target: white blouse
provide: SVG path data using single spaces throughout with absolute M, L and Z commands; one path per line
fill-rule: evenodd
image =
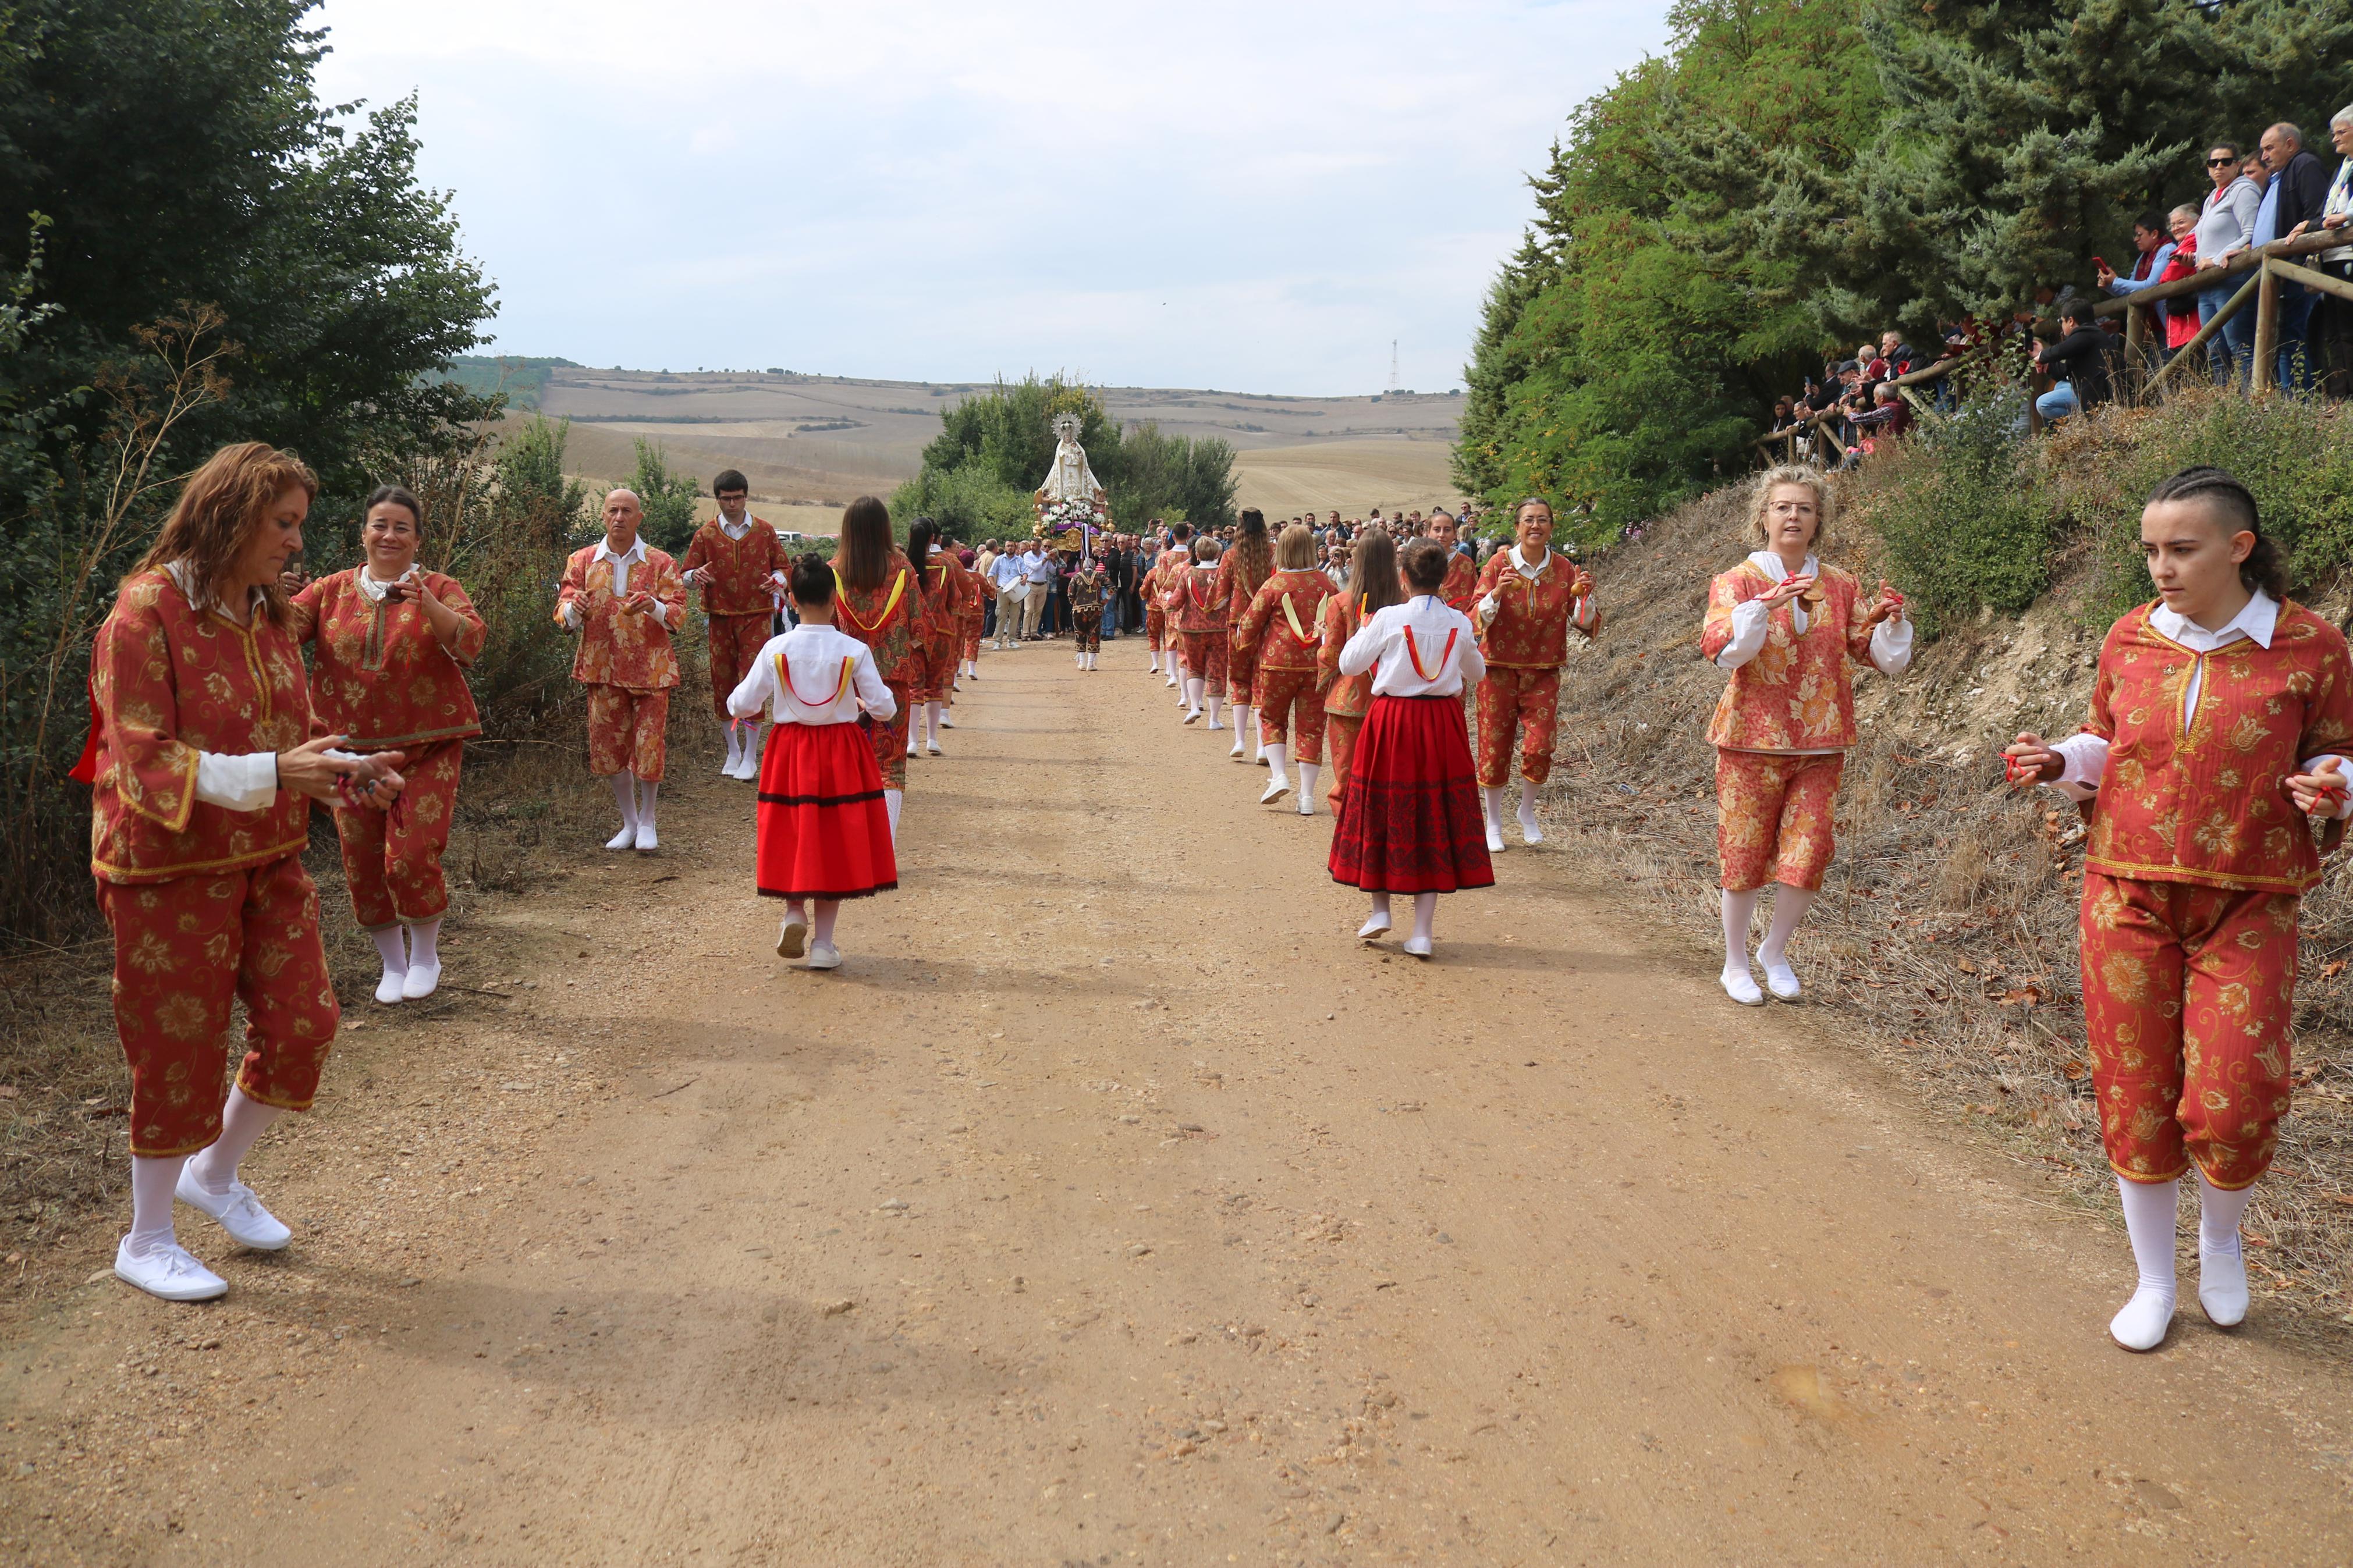
M 1340 672 L 1353 677 L 1372 668 L 1374 695 L 1404 697 L 1456 695 L 1483 678 L 1486 668 L 1470 619 L 1433 595 L 1420 595 L 1405 604 L 1388 606 L 1376 613 L 1345 644 L 1340 657 Z
M 897 713 L 896 701 L 877 671 L 869 647 L 829 626 L 802 624 L 766 642 L 747 675 L 728 697 L 729 712 L 739 719 L 770 715 L 776 722 L 815 726 L 854 722 L 862 711 L 886 722 Z M 780 659 L 786 674 L 778 674 Z
M 1771 608 L 1760 599 L 1751 599 L 1736 605 L 1732 613 L 1732 637 L 1715 660 L 1718 667 L 1730 671 L 1752 661 L 1762 652 L 1767 637 Z M 1914 628 L 1908 618 L 1901 616 L 1873 626 L 1868 651 L 1873 667 L 1891 677 L 1907 669 L 1914 654 Z M 1785 563 L 1774 551 L 1753 552 L 1746 559 L 1778 584 L 1788 575 Z M 1792 628 L 1801 637 L 1808 629 L 1809 618 L 1801 604 L 1791 603 Z M 1808 574 L 1819 574 L 1818 559 L 1809 554 L 1800 571 Z

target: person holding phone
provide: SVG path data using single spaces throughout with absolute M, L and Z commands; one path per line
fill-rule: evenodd
M 280 583 L 291 591 L 290 634 L 315 645 L 309 687 L 312 714 L 327 730 L 346 734 L 346 749 L 364 754 L 397 750 L 406 758 L 405 796 L 392 810 L 338 803 L 333 812 L 353 914 L 379 951 L 383 967 L 375 999 L 386 1005 L 432 995 L 441 973 L 437 938 L 449 901 L 441 866 L 454 813 L 465 741 L 482 731 L 465 674 L 487 641 L 487 626 L 457 580 L 417 564 L 425 521 L 422 504 L 408 489 L 388 484 L 373 491 L 363 510 L 361 564 L 311 582 L 291 572 Z
M 92 876 L 114 943 L 112 1006 L 131 1079 L 132 1226 L 116 1252 L 115 1274 L 143 1292 L 174 1302 L 221 1297 L 228 1284 L 176 1241 L 174 1201 L 216 1219 L 237 1245 L 261 1251 L 285 1248 L 292 1235 L 237 1177 L 242 1158 L 282 1112 L 311 1108 L 341 1016 L 321 938 L 317 893 L 301 863 L 311 801 L 380 811 L 399 800 L 401 752 L 351 753 L 339 732 L 315 735 L 301 654 L 280 576 L 301 545 L 318 480 L 293 455 L 255 441 L 221 447 L 188 478 L 154 543 L 123 582 L 90 650 L 90 739 L 71 776 L 92 787 Z M 233 1009 L 241 1001 L 246 1018 L 244 1059 L 226 1097 L 221 1088 Z

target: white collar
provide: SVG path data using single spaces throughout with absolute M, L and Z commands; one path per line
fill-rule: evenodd
M 740 523 L 731 522 L 723 512 L 717 518 L 723 531 L 731 541 L 739 541 L 747 534 L 756 520 L 747 511 Z M 638 542 L 642 545 L 642 538 Z
M 364 562 L 354 569 L 354 581 L 363 595 L 372 602 L 380 603 L 385 600 L 390 583 L 375 580 L 370 575 L 367 563 Z M 420 577 L 419 568 L 413 561 L 409 567 L 392 582 L 405 582 Z
M 646 557 L 646 543 L 641 534 L 633 543 L 628 552 L 617 553 L 611 549 L 608 540 L 599 540 L 595 559 L 634 564 L 644 561 Z
M 1753 552 L 1747 558 L 1748 563 L 1765 573 L 1770 581 L 1778 583 L 1785 579 L 1788 574 L 1786 565 L 1777 552 L 1767 550 Z M 1819 576 L 1820 569 L 1817 557 L 1810 552 L 1804 561 L 1801 570 L 1803 574 Z
M 2201 652 L 2219 647 L 2242 635 L 2267 650 L 2275 632 L 2279 605 L 2265 591 L 2256 589 L 2240 613 L 2221 630 L 2210 632 L 2160 603 L 2151 613 L 2151 625 L 2164 637 Z
M 1521 546 L 1515 542 L 1508 550 L 1514 569 L 1525 575 L 1535 575 L 1548 566 L 1557 550 L 1548 546 L 1544 561 L 1544 564 L 1532 569 L 1524 555 Z
M 223 608 L 216 598 L 209 595 L 199 599 L 191 583 L 189 563 L 184 559 L 164 563 L 164 569 L 197 613 Z M 259 585 L 249 590 L 248 602 L 248 625 L 251 614 L 267 599 L 267 591 Z

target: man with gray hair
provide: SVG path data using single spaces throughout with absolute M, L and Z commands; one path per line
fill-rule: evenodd
M 2271 175 L 2255 240 L 2259 246 L 2274 238 L 2295 238 L 2320 226 L 2330 182 L 2318 159 L 2304 148 L 2300 128 L 2284 121 L 2266 129 L 2260 144 L 2263 164 Z M 2301 284 L 2281 279 L 2277 293 L 2278 313 L 2277 384 L 2289 391 L 2309 390 L 2314 381 L 2315 354 L 2311 333 L 2316 292 Z
M 633 490 L 616 487 L 604 500 L 605 538 L 571 554 L 559 590 L 557 617 L 566 628 L 581 635 L 572 678 L 587 688 L 588 762 L 592 773 L 609 778 L 623 823 L 607 849 L 656 850 L 656 795 L 665 769 L 668 700 L 681 675 L 672 638 L 686 612 L 686 588 L 674 559 L 639 538 L 643 505 Z
M 2353 302 L 2332 295 L 2317 303 L 2313 329 L 2314 341 L 2319 343 L 2331 393 L 2341 396 L 2348 390 L 2344 380 L 2353 369 Z M 2340 154 L 2340 164 L 2324 201 L 2320 227 L 2353 235 L 2353 104 L 2333 115 L 2329 130 L 2334 149 Z M 2339 279 L 2353 282 L 2353 245 L 2336 247 L 2308 259 L 2308 264 Z

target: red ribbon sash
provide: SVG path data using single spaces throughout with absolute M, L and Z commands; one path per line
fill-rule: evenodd
M 1403 627 L 1404 637 L 1410 662 L 1418 677 L 1427 683 L 1433 683 L 1438 676 L 1424 667 L 1418 647 L 1416 634 L 1410 626 Z M 1445 646 L 1437 666 L 1437 673 L 1443 673 L 1454 650 L 1459 635 L 1460 627 L 1450 629 Z

